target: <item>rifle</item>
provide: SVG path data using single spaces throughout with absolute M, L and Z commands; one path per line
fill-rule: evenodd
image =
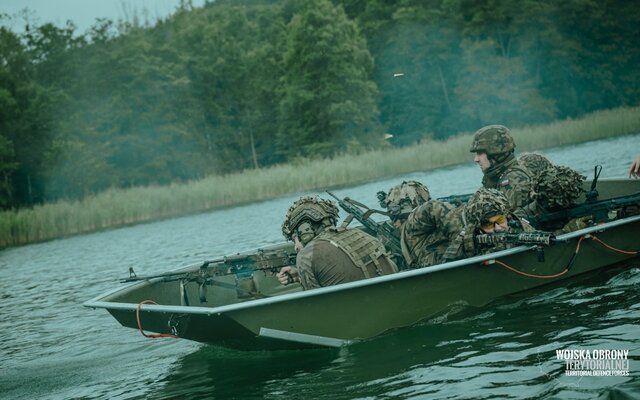
M 347 197 L 342 200 L 328 190 L 327 193 L 335 199 L 343 210 L 349 214 L 343 225 L 345 226 L 349 224 L 353 218 L 357 219 L 367 230 L 371 232 L 379 239 L 380 239 L 390 252 L 394 254 L 402 255 L 400 240 L 397 234 L 395 227 L 387 221 L 378 223 L 371 218 L 371 214 L 376 213 L 387 215 L 385 212 L 369 208 L 365 205 Z
M 544 262 L 545 260 L 543 245 L 547 246 L 555 243 L 556 239 L 554 233 L 539 231 L 534 232 L 518 233 L 501 233 L 479 234 L 474 237 L 474 242 L 478 245 L 485 245 L 489 244 L 493 245 L 500 244 L 529 245 L 535 245 L 537 250 L 537 257 L 539 262 Z
M 248 289 L 238 286 L 251 279 L 254 271 L 269 271 L 276 274 L 282 267 L 296 265 L 296 252 L 283 249 L 259 249 L 254 253 L 246 253 L 223 257 L 219 259 L 204 261 L 198 270 L 171 272 L 146 276 L 137 276 L 133 269 L 129 267 L 129 277 L 121 280 L 122 283 L 161 278 L 166 282 L 175 281 L 181 281 L 181 291 L 184 284 L 196 281 L 200 286 L 200 302 L 206 302 L 206 285 L 212 285 L 239 290 L 239 296 L 260 296 L 255 289 L 255 285 L 248 283 Z M 235 285 L 215 280 L 215 276 L 224 276 L 227 275 L 235 275 L 237 284 Z
M 442 201 L 458 206 L 467 203 L 472 196 L 474 194 L 465 194 L 461 195 L 454 195 L 443 197 L 442 197 L 436 199 Z
M 640 191 L 634 194 L 603 200 L 595 201 L 591 200 L 579 205 L 553 212 L 546 213 L 530 219 L 530 223 L 534 226 L 543 226 L 548 223 L 569 221 L 573 219 L 588 216 L 592 216 L 594 223 L 606 222 L 618 217 L 623 217 L 628 214 L 627 208 L 640 206 Z M 608 214 L 612 211 L 617 211 L 615 217 L 611 218 Z
M 518 233 L 498 233 L 480 234 L 475 236 L 474 240 L 476 244 L 484 245 L 489 244 L 495 245 L 496 244 L 506 244 L 504 243 L 520 245 L 549 245 L 555 243 L 556 239 L 554 233 L 539 231 L 534 232 Z

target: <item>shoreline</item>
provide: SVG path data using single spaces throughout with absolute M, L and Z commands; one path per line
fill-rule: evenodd
M 41 205 L 27 209 L 0 211 L 0 249 L 47 241 L 82 234 L 191 215 L 268 200 L 293 193 L 323 189 L 332 189 L 360 184 L 418 171 L 426 171 L 470 162 L 469 149 L 472 133 L 465 133 L 440 141 L 427 140 L 411 147 L 378 149 L 356 155 L 342 154 L 329 159 L 315 160 L 304 159 L 297 162 L 220 176 L 212 176 L 196 181 L 165 186 L 136 187 L 127 189 L 111 189 L 78 201 L 63 201 Z M 640 107 L 630 107 L 596 112 L 574 120 L 557 121 L 549 124 L 511 129 L 517 145 L 516 153 L 581 143 L 640 132 Z

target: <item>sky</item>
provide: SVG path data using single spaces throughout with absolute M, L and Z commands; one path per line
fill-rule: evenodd
M 84 33 L 99 18 L 107 18 L 113 20 L 130 20 L 133 15 L 144 15 L 144 9 L 148 12 L 149 17 L 153 21 L 173 13 L 181 0 L 0 0 L 0 13 L 5 13 L 11 16 L 26 8 L 32 11 L 35 23 L 39 25 L 47 22 L 51 22 L 58 26 L 64 26 L 67 20 L 71 20 L 76 24 L 78 33 Z M 13 26 L 9 25 L 13 31 L 20 32 L 24 24 L 22 19 L 13 19 Z M 193 7 L 201 7 L 206 0 L 192 0 Z

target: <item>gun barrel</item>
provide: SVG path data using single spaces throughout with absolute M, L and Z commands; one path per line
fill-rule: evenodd
M 546 223 L 558 221 L 567 221 L 576 218 L 592 216 L 595 222 L 604 222 L 609 220 L 608 212 L 618 210 L 631 206 L 640 206 L 640 192 L 630 195 L 622 196 L 609 199 L 583 203 L 563 210 L 547 213 L 531 219 L 531 223 L 535 226 Z

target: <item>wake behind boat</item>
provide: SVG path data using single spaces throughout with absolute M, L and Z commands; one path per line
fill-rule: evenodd
M 612 207 L 606 222 L 556 237 L 553 245 L 522 245 L 502 251 L 428 267 L 327 287 L 305 291 L 297 284 L 281 286 L 272 272 L 296 260 L 292 243 L 284 243 L 219 259 L 148 278 L 138 277 L 132 272 L 130 279 L 136 282 L 90 300 L 83 305 L 93 308 L 105 308 L 124 326 L 140 330 L 144 334 L 151 332 L 240 349 L 273 349 L 321 346 L 340 347 L 355 341 L 371 338 L 393 329 L 409 326 L 443 312 L 455 305 L 483 306 L 502 296 L 527 290 L 599 269 L 637 262 L 640 236 L 640 215 L 625 216 L 616 209 L 616 204 L 631 201 L 640 206 L 640 181 L 624 179 L 598 181 L 598 200 Z

